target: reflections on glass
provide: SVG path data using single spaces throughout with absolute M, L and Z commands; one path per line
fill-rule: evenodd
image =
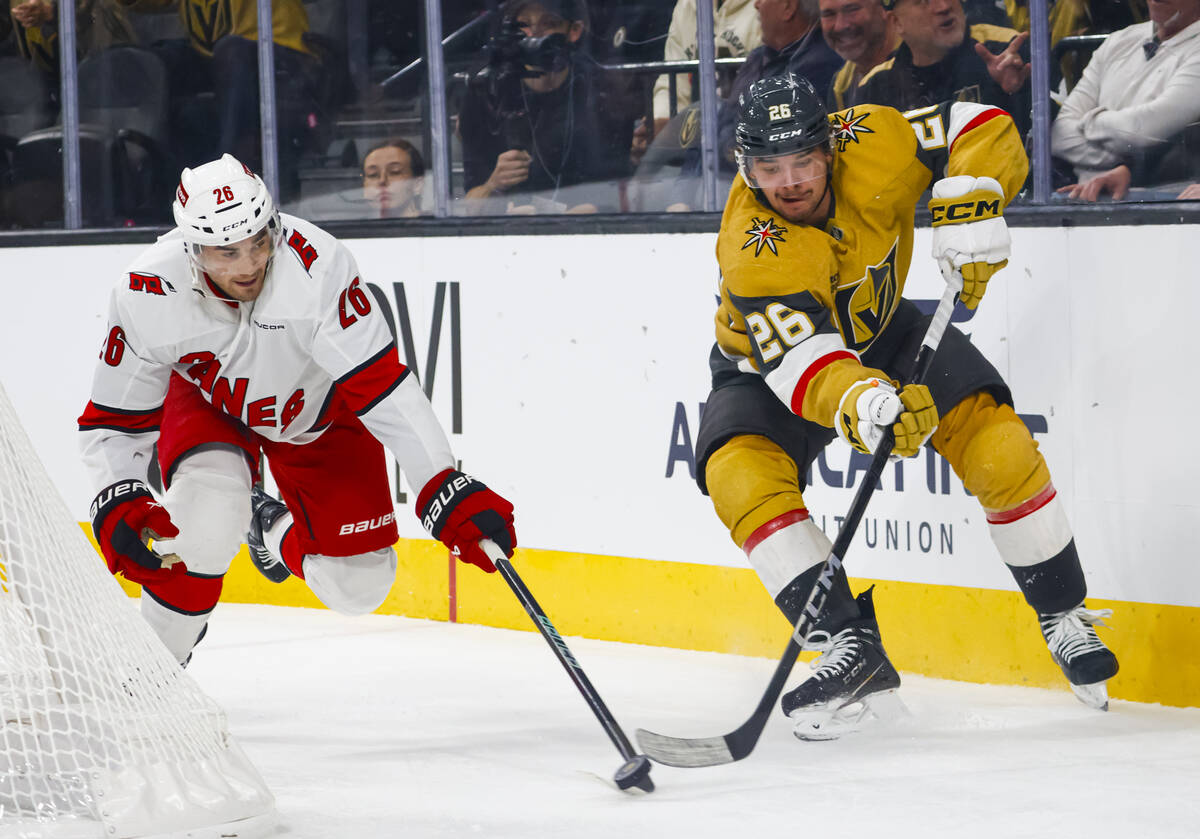
M 1155 0 L 1146 11 L 1113 6 L 1074 33 L 1055 40 L 1057 110 L 1051 128 L 1055 200 L 1074 203 L 1193 200 L 1200 190 L 1192 188 L 1200 179 L 1200 0 Z
M 428 124 L 428 98 L 421 2 L 391 3 L 307 4 L 311 41 L 318 46 L 330 89 L 321 104 L 323 114 L 307 148 L 299 155 L 298 195 L 284 208 L 312 221 L 417 217 L 432 213 L 432 179 Z M 449 21 L 456 29 L 464 22 L 458 16 Z M 472 11 L 465 15 L 468 21 L 478 13 Z M 281 112 L 281 125 L 287 120 Z
M 59 118 L 59 36 L 56 3 L 46 0 L 13 0 L 0 19 L 0 226 L 9 230 L 63 226 L 62 131 Z M 123 9 L 99 0 L 76 0 L 75 33 L 80 89 L 81 142 L 84 164 L 95 163 L 91 172 L 85 172 L 83 202 L 86 225 L 127 224 L 129 214 L 113 201 L 114 168 L 121 142 L 107 117 L 111 109 L 125 104 L 125 95 L 109 82 L 108 57 L 136 43 L 137 37 Z M 82 89 L 85 76 L 89 87 Z
M 458 215 L 619 212 L 654 213 L 703 209 L 700 92 L 696 70 L 696 0 L 610 3 L 585 0 L 512 0 L 496 4 L 441 0 L 452 212 Z M 255 0 L 229 0 L 232 13 L 206 28 L 176 0 L 76 0 L 83 217 L 87 227 L 171 224 L 169 206 L 178 171 L 230 152 L 261 173 Z M 422 1 L 399 3 L 334 3 L 275 0 L 276 128 L 281 208 L 315 220 L 410 218 L 434 212 L 433 157 Z M 777 15 L 776 4 L 721 3 L 715 16 L 719 208 L 735 175 L 733 140 L 737 96 L 758 78 L 790 71 L 809 77 L 833 110 L 869 101 L 908 110 L 952 98 L 990 103 L 1008 109 L 1028 139 L 1032 129 L 1028 3 L 985 0 L 810 0 L 791 16 Z M 1049 3 L 1052 183 L 1054 202 L 1194 200 L 1200 195 L 1200 0 L 1155 0 L 1148 9 L 1133 2 L 1067 3 Z M 53 0 L 9 0 L 0 31 L 0 230 L 62 226 L 62 136 L 59 101 L 57 13 Z
M 170 196 L 181 167 L 199 165 L 229 151 L 257 172 L 262 172 L 256 0 L 228 0 L 220 14 L 196 14 L 196 4 L 171 0 L 76 0 L 83 216 L 86 227 L 169 223 Z M 275 0 L 273 16 L 277 145 L 282 203 L 298 198 L 302 171 L 325 151 L 333 124 L 333 110 L 345 93 L 344 50 L 310 24 L 310 12 L 319 17 L 338 5 Z M 28 69 L 39 71 L 46 86 L 50 120 L 37 131 L 16 136 L 5 119 L 8 200 L 4 204 L 5 226 L 30 227 L 61 224 L 61 129 L 57 123 L 57 17 L 52 0 L 11 0 L 4 34 L 18 54 L 5 59 L 5 100 L 13 99 L 14 90 L 34 90 Z M 22 71 L 11 59 L 23 58 L 30 67 Z M 34 112 L 32 101 L 23 107 L 26 114 Z
M 606 71 L 596 55 L 592 18 L 585 0 L 509 0 L 489 19 L 483 62 L 476 56 L 455 79 L 462 96 L 457 110 L 456 133 L 461 144 L 462 196 L 455 203 L 455 212 L 472 215 L 615 212 L 627 209 L 623 188 L 632 168 L 630 154 L 633 126 L 642 104 L 635 91 L 619 88 L 620 79 Z

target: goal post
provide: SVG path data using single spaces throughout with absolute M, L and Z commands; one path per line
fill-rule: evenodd
M 47 474 L 0 385 L 0 839 L 250 839 L 272 833 L 276 822 L 273 795 L 232 737 L 223 711 L 178 664 L 143 620 L 96 553 Z

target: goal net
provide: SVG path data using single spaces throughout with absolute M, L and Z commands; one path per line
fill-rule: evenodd
M 262 779 L 229 734 L 224 713 L 181 668 L 143 620 L 105 566 L 49 478 L 0 385 L 0 839 L 116 839 L 138 837 L 205 839 L 266 836 L 275 825 L 274 800 Z

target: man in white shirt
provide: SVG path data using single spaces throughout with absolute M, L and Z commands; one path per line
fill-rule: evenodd
M 712 0 L 714 7 L 714 36 L 717 57 L 743 57 L 760 44 L 763 39 L 755 0 Z M 694 60 L 698 58 L 697 31 L 697 0 L 677 0 L 672 17 L 664 50 L 663 61 Z M 661 75 L 656 81 L 653 94 L 654 134 L 658 133 L 672 115 L 668 75 Z M 678 73 L 676 77 L 676 113 L 687 107 L 692 98 L 691 73 Z
M 1162 151 L 1186 126 L 1200 120 L 1200 0 L 1148 0 L 1149 21 L 1136 24 L 1109 35 L 1090 60 L 1078 84 L 1070 92 L 1052 126 L 1052 148 L 1054 156 L 1074 166 L 1077 182 L 1058 190 L 1069 197 L 1093 201 L 1106 192 L 1119 200 L 1137 179 L 1133 174 L 1148 154 Z
M 141 613 L 179 662 L 186 664 L 219 598 L 224 574 L 246 538 L 256 567 L 276 583 L 295 575 L 328 607 L 345 614 L 368 614 L 384 601 L 395 578 L 397 529 L 384 452 L 389 450 L 418 496 L 417 510 L 426 528 L 464 561 L 495 571 L 478 541 L 490 537 L 510 556 L 516 544 L 511 503 L 458 470 L 447 438 L 415 376 L 401 362 L 386 318 L 363 283 L 351 252 L 333 236 L 300 218 L 279 214 L 263 180 L 227 153 L 221 159 L 182 172 L 173 207 L 177 227 L 137 257 L 113 287 L 103 348 L 95 369 L 91 397 L 79 421 L 82 456 L 99 491 L 91 509 L 93 529 L 110 571 L 142 585 Z M 260 456 L 265 455 L 286 505 L 256 487 Z M 164 492 L 160 504 L 145 483 L 156 447 Z

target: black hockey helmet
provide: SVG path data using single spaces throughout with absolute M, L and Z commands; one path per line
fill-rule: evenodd
M 739 113 L 735 131 L 736 153 L 740 171 L 746 176 L 746 159 L 798 153 L 821 147 L 829 150 L 831 134 L 826 107 L 807 78 L 788 73 L 781 76 L 770 77 L 754 82 L 747 91 L 739 95 Z M 747 176 L 747 181 L 753 188 L 754 184 Z

